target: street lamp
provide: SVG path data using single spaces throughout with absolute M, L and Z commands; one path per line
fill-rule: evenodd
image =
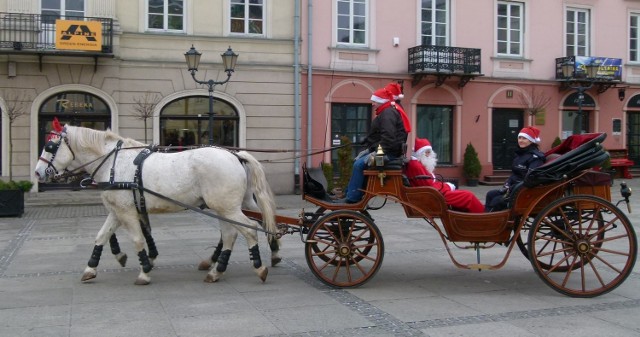
M 578 133 L 582 134 L 582 114 L 583 116 L 582 106 L 584 99 L 584 92 L 590 89 L 593 85 L 596 79 L 599 66 L 596 64 L 592 63 L 585 65 L 586 73 L 582 73 L 580 74 L 576 73 L 576 68 L 575 64 L 571 59 L 562 64 L 562 73 L 564 78 L 567 82 L 567 85 L 572 89 L 576 90 L 578 95 L 577 100 L 578 109 L 577 113 L 578 127 L 579 128 Z
M 214 121 L 213 102 L 214 98 L 213 95 L 215 85 L 223 84 L 229 81 L 232 73 L 233 73 L 239 55 L 234 53 L 230 47 L 221 55 L 227 78 L 223 81 L 206 80 L 202 81 L 196 79 L 195 74 L 198 70 L 200 59 L 202 54 L 195 49 L 193 45 L 184 55 L 188 66 L 188 70 L 191 74 L 194 81 L 199 84 L 205 84 L 208 86 L 209 98 L 209 113 L 208 111 L 209 119 L 209 145 L 214 145 L 213 130 L 213 119 Z

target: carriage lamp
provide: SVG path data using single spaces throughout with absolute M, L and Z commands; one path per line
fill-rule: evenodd
M 384 165 L 384 153 L 382 148 L 381 145 L 378 145 L 377 151 L 375 155 L 375 165 L 378 167 L 383 167 Z
M 631 208 L 629 200 L 630 195 L 631 197 L 632 192 L 631 188 L 628 187 L 626 182 L 622 181 L 620 185 L 621 186 L 620 191 L 621 195 L 624 199 L 627 205 L 628 212 L 631 213 Z
M 209 118 L 209 145 L 214 145 L 213 128 L 213 123 L 214 117 L 213 106 L 214 96 L 213 98 L 214 87 L 217 85 L 223 84 L 229 81 L 234 69 L 239 55 L 233 52 L 230 46 L 221 56 L 224 68 L 228 78 L 222 81 L 207 80 L 201 81 L 195 78 L 195 74 L 198 70 L 199 65 L 202 53 L 198 52 L 192 44 L 192 47 L 184 54 L 188 69 L 191 74 L 194 81 L 199 84 L 204 84 L 208 86 L 209 100 L 209 110 L 208 114 Z

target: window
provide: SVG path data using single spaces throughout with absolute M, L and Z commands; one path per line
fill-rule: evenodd
M 633 14 L 630 16 L 629 37 L 630 38 L 629 45 L 629 62 L 640 62 L 640 56 L 638 55 L 639 51 L 639 46 L 638 37 L 640 22 L 640 14 Z
M 449 0 L 422 0 L 421 19 L 421 44 L 425 45 L 449 46 Z
M 85 13 L 85 0 L 41 0 L 41 12 L 43 23 L 47 23 L 54 24 L 56 19 L 61 18 L 74 19 L 74 17 L 84 17 Z
M 590 15 L 589 10 L 579 9 L 567 9 L 566 14 L 566 56 L 589 56 L 589 37 Z
M 432 145 L 433 151 L 437 154 L 439 163 L 444 164 L 452 164 L 452 145 L 453 137 L 452 133 L 453 111 L 453 107 L 449 106 L 425 105 L 418 105 L 417 110 L 416 136 L 422 138 L 427 138 Z
M 332 118 L 331 133 L 333 139 L 339 139 L 344 136 L 350 139 L 353 144 L 353 159 L 361 151 L 365 149 L 362 145 L 356 144 L 368 134 L 371 122 L 371 116 L 372 104 L 357 104 L 333 103 L 331 117 Z M 332 151 L 332 164 L 334 168 L 334 173 L 338 174 L 338 156 L 337 151 Z
M 147 27 L 149 30 L 172 31 L 184 31 L 184 0 L 147 0 Z
M 209 144 L 209 96 L 192 96 L 175 100 L 162 108 L 160 119 L 160 145 L 187 146 Z M 213 144 L 217 145 L 235 147 L 239 146 L 239 119 L 238 114 L 234 107 L 223 100 L 215 99 L 214 105 L 213 136 Z
M 230 33 L 253 34 L 264 34 L 264 7 L 263 0 L 230 0 Z
M 497 6 L 497 54 L 512 56 L 522 56 L 523 24 L 524 5 L 522 3 L 514 2 L 499 2 Z
M 342 44 L 363 45 L 363 46 L 367 44 L 367 0 L 337 0 L 337 43 Z

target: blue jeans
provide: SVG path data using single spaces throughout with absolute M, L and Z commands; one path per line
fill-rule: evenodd
M 349 182 L 347 188 L 346 197 L 347 201 L 357 202 L 361 200 L 364 194 L 360 189 L 364 187 L 363 185 L 365 180 L 364 171 L 368 166 L 367 162 L 370 155 L 366 155 L 356 160 L 353 165 L 352 174 Z

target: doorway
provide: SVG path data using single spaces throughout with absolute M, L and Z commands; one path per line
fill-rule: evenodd
M 524 111 L 520 109 L 494 108 L 492 111 L 492 119 L 493 123 L 492 134 L 492 160 L 494 170 L 510 170 L 515 154 L 517 147 L 517 136 L 519 131 L 523 126 L 523 119 Z

